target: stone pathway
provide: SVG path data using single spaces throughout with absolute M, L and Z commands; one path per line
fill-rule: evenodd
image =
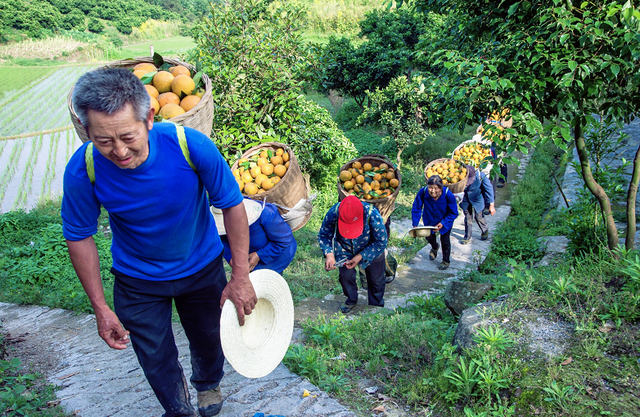
M 14 335 L 25 334 L 25 343 L 30 343 L 50 358 L 54 368 L 48 376 L 49 382 L 62 387 L 57 393 L 61 406 L 81 417 L 99 417 L 121 415 L 142 417 L 161 416 L 163 412 L 142 372 L 132 349 L 117 351 L 110 349 L 97 335 L 94 315 L 78 314 L 63 310 L 34 306 L 22 306 L 0 303 L 0 317 L 4 331 Z M 356 415 L 305 379 L 294 374 L 281 364 L 267 377 L 256 379 L 243 378 L 226 363 L 225 368 L 226 375 L 221 384 L 226 401 L 219 416 L 252 416 L 257 412 L 290 416 L 329 416 L 344 417 Z M 464 233 L 464 219 L 461 214 L 454 223 L 452 235 L 452 261 L 449 270 L 439 271 L 437 267 L 441 260 L 440 255 L 436 261 L 428 261 L 429 247 L 423 248 L 409 264 L 399 269 L 396 280 L 387 286 L 386 308 L 394 308 L 405 305 L 412 296 L 441 292 L 448 281 L 466 267 L 475 267 L 488 253 L 492 239 L 481 241 L 478 226 L 474 225 L 473 242 L 469 245 L 458 244 Z M 510 211 L 509 201 L 510 189 L 522 176 L 529 157 L 524 156 L 519 167 L 510 167 L 509 184 L 497 192 L 496 215 L 488 218 L 490 231 L 494 231 L 498 223 L 506 219 Z M 305 299 L 296 309 L 296 324 L 308 317 L 324 314 L 331 316 L 337 312 L 344 297 L 329 295 L 323 299 Z M 186 375 L 190 375 L 188 343 L 180 324 L 173 324 L 182 365 Z M 401 237 L 410 227 L 410 220 L 392 223 L 393 230 Z M 360 303 L 355 312 L 373 309 L 367 306 L 366 291 L 360 291 Z M 305 389 L 311 392 L 311 396 L 302 398 Z M 301 334 L 297 328 L 293 336 Z M 195 404 L 195 391 L 191 397 Z

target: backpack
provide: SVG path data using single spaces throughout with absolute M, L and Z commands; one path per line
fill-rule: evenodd
M 184 127 L 176 124 L 176 131 L 178 138 L 179 144 L 185 159 L 196 174 L 198 173 L 195 167 L 190 158 L 190 154 L 187 143 Z M 92 142 L 89 143 L 85 150 L 85 159 L 87 174 L 89 178 L 92 185 L 95 185 L 95 170 L 93 154 L 93 149 L 94 147 Z

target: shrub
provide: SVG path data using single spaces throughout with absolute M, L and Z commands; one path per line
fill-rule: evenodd
M 88 25 L 88 29 L 90 32 L 97 33 L 102 33 L 104 30 L 104 24 L 99 20 L 95 18 L 91 18 Z
M 356 129 L 345 132 L 345 136 L 351 141 L 357 150 L 358 155 L 373 154 L 381 154 L 393 159 L 397 153 L 397 149 L 392 142 L 386 141 L 384 137 L 367 129 Z

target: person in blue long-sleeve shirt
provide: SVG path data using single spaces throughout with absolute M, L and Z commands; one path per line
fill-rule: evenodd
M 469 244 L 472 238 L 472 223 L 474 218 L 481 230 L 481 240 L 487 240 L 489 235 L 488 225 L 482 211 L 488 203 L 490 213 L 493 217 L 496 211 L 495 208 L 493 188 L 489 177 L 481 171 L 477 170 L 472 165 L 467 165 L 468 175 L 467 184 L 464 191 L 464 197 L 460 204 L 465 216 L 465 237 L 459 242 L 462 244 Z
M 325 257 L 325 269 L 329 271 L 339 267 L 339 280 L 347 299 L 341 307 L 342 313 L 348 313 L 356 306 L 358 299 L 358 293 L 356 281 L 356 268 L 359 264 L 364 268 L 367 280 L 368 300 L 369 305 L 384 306 L 384 295 L 386 283 L 385 272 L 385 258 L 384 251 L 387 245 L 388 239 L 384 221 L 378 209 L 366 202 L 361 202 L 356 196 L 347 196 L 345 199 L 331 207 L 325 216 L 321 227 L 318 233 L 318 241 Z
M 412 227 L 418 227 L 421 217 L 424 226 L 435 226 L 439 231 L 442 248 L 442 261 L 437 269 L 444 270 L 450 266 L 450 255 L 451 251 L 450 234 L 453 224 L 459 213 L 455 197 L 448 188 L 444 186 L 440 176 L 434 175 L 427 180 L 427 186 L 420 189 L 415 198 L 412 209 Z M 435 260 L 439 247 L 435 233 L 431 233 L 426 239 L 430 244 L 432 248 L 429 256 L 430 260 Z
M 263 208 L 262 203 L 245 198 L 244 202 L 249 224 L 250 245 L 249 250 L 249 266 L 251 270 L 269 269 L 282 274 L 294 258 L 297 248 L 297 244 L 290 227 L 280 215 L 276 206 L 270 203 L 265 203 Z M 224 228 L 224 224 L 221 220 L 221 213 L 212 209 L 224 249 L 224 257 L 228 263 L 232 265 L 231 249 Z

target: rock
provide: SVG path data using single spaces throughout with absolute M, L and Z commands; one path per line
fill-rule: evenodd
M 520 309 L 509 313 L 509 317 L 499 320 L 495 319 L 499 314 L 503 314 L 506 296 L 502 296 L 497 300 L 486 302 L 474 307 L 464 310 L 459 320 L 458 326 L 452 343 L 458 346 L 458 351 L 476 346 L 474 339 L 478 328 L 483 328 L 496 324 L 501 327 L 514 342 L 514 346 L 525 356 L 535 356 L 547 359 L 562 356 L 572 336 L 573 328 L 571 324 L 555 317 L 549 317 L 545 311 L 530 309 Z
M 567 237 L 563 236 L 548 236 L 546 237 L 541 237 L 538 239 L 545 247 L 545 254 L 543 258 L 539 261 L 538 266 L 544 266 L 555 265 L 562 257 L 566 251 L 569 242 Z
M 357 384 L 359 388 L 365 391 L 370 388 L 375 387 L 377 388 L 377 386 L 376 382 L 368 379 L 360 379 Z
M 481 301 L 484 296 L 493 288 L 493 284 L 489 283 L 479 283 L 467 281 L 453 281 L 448 283 L 445 292 L 444 301 L 446 305 L 452 313 L 458 316 L 470 305 L 474 305 Z

